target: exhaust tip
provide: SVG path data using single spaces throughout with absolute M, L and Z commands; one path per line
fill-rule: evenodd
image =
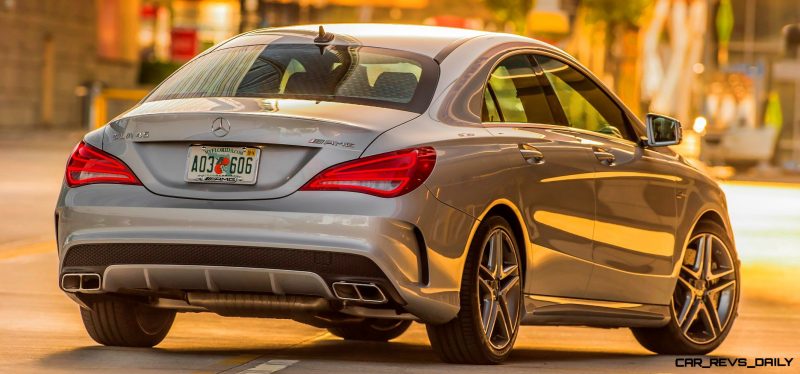
M 332 286 L 335 296 L 342 300 L 381 304 L 387 302 L 388 300 L 380 288 L 376 285 L 372 283 L 362 283 L 354 282 L 341 281 L 333 283 Z
M 378 303 L 385 303 L 387 300 L 380 288 L 373 284 L 366 285 L 356 285 L 356 289 L 361 296 L 364 301 Z
M 76 292 L 99 291 L 101 288 L 101 278 L 99 274 L 93 273 L 74 273 L 72 274 L 63 274 L 61 281 L 61 288 L 67 292 Z
M 82 274 L 81 277 L 81 289 L 88 291 L 97 291 L 101 289 L 100 274 Z
M 72 292 L 76 292 L 80 290 L 80 275 L 74 274 L 66 274 L 62 276 L 61 286 L 64 291 Z
M 333 289 L 334 293 L 339 299 L 348 300 L 360 300 L 358 293 L 354 285 L 349 283 L 343 282 L 337 282 L 333 284 Z

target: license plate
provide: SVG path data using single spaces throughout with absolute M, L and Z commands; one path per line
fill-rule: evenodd
M 206 146 L 189 146 L 185 178 L 186 182 L 203 183 L 242 184 L 251 185 L 256 183 L 257 174 L 260 155 L 260 149 L 252 147 Z

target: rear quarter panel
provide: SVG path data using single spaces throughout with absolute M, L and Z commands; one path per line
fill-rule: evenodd
M 418 146 L 433 146 L 437 151 L 437 161 L 434 171 L 425 184 L 437 199 L 479 220 L 495 204 L 509 205 L 516 213 L 523 226 L 524 243 L 520 243 L 526 255 L 530 253 L 533 225 L 527 223 L 522 208 L 520 189 L 524 180 L 519 174 L 526 166 L 515 141 L 501 141 L 480 124 L 481 98 L 486 79 L 496 63 L 511 50 L 553 49 L 530 39 L 509 35 L 492 35 L 471 39 L 453 51 L 441 64 L 441 77 L 430 108 L 426 114 L 386 132 L 376 139 L 365 152 L 365 156 Z M 459 286 L 468 246 L 480 221 L 475 221 L 468 227 L 450 228 L 453 232 L 466 233 L 463 237 L 450 237 L 459 245 L 450 246 L 447 253 L 440 252 L 433 254 L 442 256 L 440 269 L 445 269 Z M 426 236 L 438 229 L 432 227 L 419 227 Z M 526 268 L 531 269 L 533 256 L 525 255 Z M 432 281 L 437 267 L 432 258 Z M 436 221 L 442 226 L 453 225 L 442 221 L 446 217 Z

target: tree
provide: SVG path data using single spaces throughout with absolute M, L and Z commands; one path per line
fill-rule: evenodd
M 587 9 L 587 16 L 589 21 L 601 21 L 606 23 L 610 29 L 619 26 L 634 28 L 638 28 L 642 14 L 652 2 L 654 0 L 628 0 L 624 1 L 614 0 L 583 0 L 580 4 Z
M 572 44 L 572 52 L 592 70 L 599 74 L 602 79 L 617 92 L 621 99 L 637 112 L 639 107 L 638 58 L 637 42 L 642 16 L 652 4 L 654 0 L 581 0 L 574 33 L 575 37 Z
M 495 18 L 503 24 L 512 23 L 514 26 L 516 32 L 525 34 L 527 16 L 535 3 L 535 0 L 485 0 L 486 5 L 492 12 Z
M 701 62 L 705 36 L 708 27 L 707 2 L 703 0 L 680 1 L 676 0 L 657 0 L 654 7 L 653 14 L 645 29 L 642 47 L 643 68 L 642 73 L 642 98 L 650 103 L 650 110 L 669 115 L 688 122 L 690 115 L 690 94 L 693 81 L 699 75 L 690 73 L 694 65 Z M 668 48 L 662 48 L 665 32 L 668 36 Z M 669 52 L 661 55 L 664 50 Z

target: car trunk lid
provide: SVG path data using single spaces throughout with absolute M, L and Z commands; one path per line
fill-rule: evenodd
M 384 131 L 417 117 L 418 113 L 385 108 L 343 103 L 299 100 L 275 100 L 251 98 L 196 98 L 159 101 L 144 103 L 121 116 L 106 128 L 102 149 L 124 161 L 151 192 L 166 196 L 218 200 L 272 199 L 289 195 L 298 189 L 316 174 L 330 166 L 357 158 L 370 143 Z M 256 147 L 261 149 L 256 182 L 252 185 L 189 183 L 186 179 L 189 146 L 209 146 Z M 214 121 L 222 118 L 227 126 L 221 131 L 213 132 Z

